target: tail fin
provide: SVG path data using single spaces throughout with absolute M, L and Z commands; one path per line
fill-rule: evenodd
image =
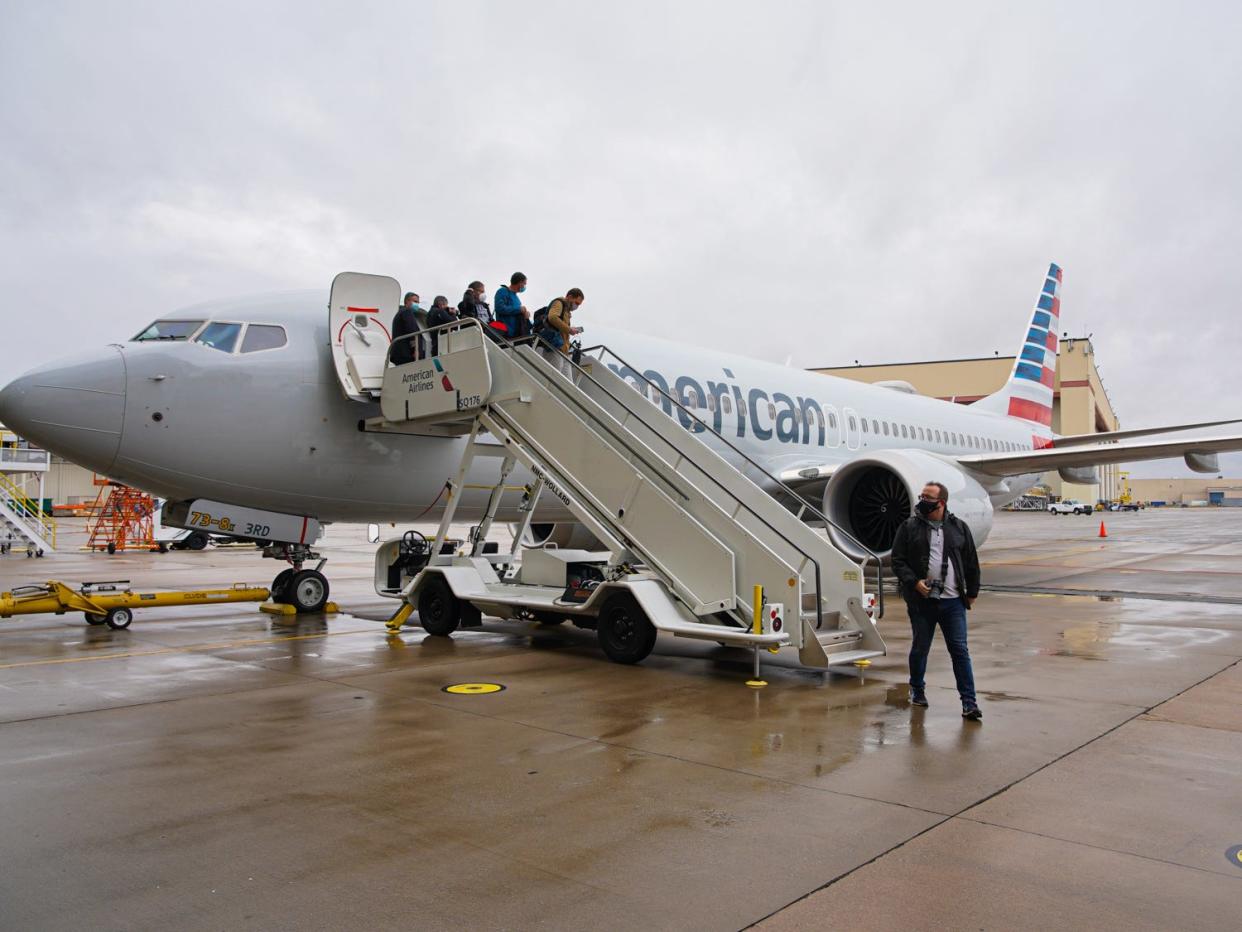
M 976 402 L 978 408 L 1027 420 L 1038 426 L 1040 434 L 1050 434 L 1057 353 L 1062 269 L 1054 263 L 1050 265 L 1025 336 L 1008 380 L 999 391 Z

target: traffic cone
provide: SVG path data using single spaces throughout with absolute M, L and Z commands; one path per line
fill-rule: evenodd
M 1107 538 L 1108 536 L 1105 526 L 1104 521 L 1101 521 L 1098 536 L 1101 538 Z

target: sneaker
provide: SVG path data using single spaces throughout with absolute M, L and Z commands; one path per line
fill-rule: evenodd
M 966 720 L 979 721 L 982 717 L 982 713 L 977 705 L 963 705 L 962 716 Z
M 909 702 L 913 705 L 925 708 L 929 706 L 924 690 L 920 689 L 911 689 Z

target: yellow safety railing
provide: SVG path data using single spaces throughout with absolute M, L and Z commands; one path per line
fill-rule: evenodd
M 4 474 L 0 472 L 0 500 L 4 500 L 20 519 L 53 547 L 56 543 L 56 523 L 51 517 L 43 514 L 42 503 L 29 498 L 23 489 Z

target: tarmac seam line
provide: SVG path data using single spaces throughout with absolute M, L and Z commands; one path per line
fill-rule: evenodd
M 954 819 L 963 817 L 970 811 L 1007 791 L 1011 788 L 1116 731 L 1125 725 L 1149 713 L 1159 706 L 1176 698 L 1238 664 L 1242 661 L 1235 661 L 1213 672 L 1153 705 L 1143 709 L 1077 746 L 1050 760 L 1024 775 L 965 807 L 958 812 L 948 816 L 877 854 L 868 860 L 831 878 L 827 882 L 757 920 L 745 928 L 750 928 L 790 907 L 831 886 Z M 965 821 L 980 821 L 967 817 Z M 1141 858 L 1140 854 L 1131 856 Z
M 1215 876 L 1226 877 L 1235 882 L 1242 882 L 1242 873 L 1221 871 L 1186 864 L 1158 857 L 1140 854 L 1130 851 L 1098 845 L 1037 831 L 1015 827 L 968 816 L 953 816 L 951 818 L 1025 835 L 1029 835 L 1094 850 L 1131 857 Z

